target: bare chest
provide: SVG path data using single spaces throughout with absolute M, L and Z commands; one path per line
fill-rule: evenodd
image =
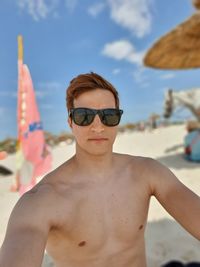
M 124 251 L 129 251 L 130 248 L 138 247 L 139 243 L 143 243 L 144 233 L 146 223 L 149 204 L 149 197 L 143 190 L 139 190 L 134 188 L 121 185 L 99 190 L 89 191 L 84 195 L 75 207 L 69 220 L 66 215 L 66 221 L 61 228 L 52 230 L 49 236 L 47 247 L 51 254 L 59 257 L 66 253 L 72 257 L 83 259 L 98 256 L 112 255 Z

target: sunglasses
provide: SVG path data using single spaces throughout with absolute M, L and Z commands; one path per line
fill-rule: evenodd
M 93 121 L 97 113 L 102 123 L 107 126 L 112 127 L 118 125 L 120 121 L 121 117 L 122 113 L 123 115 L 123 110 L 112 108 L 103 109 L 99 109 L 81 108 L 74 108 L 69 110 L 69 116 L 71 117 L 75 124 L 79 125 L 80 126 L 86 126 L 90 125 Z

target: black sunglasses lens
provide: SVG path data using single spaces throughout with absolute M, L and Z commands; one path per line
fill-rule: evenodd
M 90 125 L 93 121 L 96 114 L 98 114 L 100 118 L 102 123 L 107 126 L 115 126 L 119 124 L 123 111 L 118 109 L 105 109 L 99 110 L 99 111 L 86 108 L 77 108 L 73 110 L 72 110 L 71 114 L 72 118 L 75 123 L 76 124 L 80 126 L 86 126 Z
M 121 117 L 122 112 L 120 110 L 116 109 L 104 109 L 102 113 L 102 122 L 107 126 L 115 126 L 119 124 Z
M 72 116 L 73 119 L 76 124 L 80 126 L 86 126 L 92 123 L 93 120 L 95 115 L 92 111 L 92 110 L 87 109 L 83 108 L 76 108 L 78 109 L 74 109 Z

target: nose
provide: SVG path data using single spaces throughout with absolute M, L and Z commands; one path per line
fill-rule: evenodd
M 98 114 L 97 113 L 91 125 L 91 130 L 95 132 L 100 133 L 104 131 L 104 127 L 103 123 L 102 123 L 100 118 Z

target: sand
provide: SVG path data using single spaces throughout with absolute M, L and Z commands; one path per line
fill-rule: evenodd
M 115 152 L 152 157 L 160 161 L 171 169 L 183 183 L 199 195 L 200 195 L 200 163 L 194 163 L 186 161 L 183 156 L 183 139 L 186 134 L 185 125 L 171 126 L 157 129 L 151 132 L 147 131 L 143 132 L 130 132 L 120 133 L 117 137 L 114 147 Z M 181 227 L 161 206 L 154 198 L 152 198 L 149 211 L 148 222 L 145 235 L 146 239 L 146 247 L 148 267 L 158 267 L 170 260 L 180 260 L 184 262 L 195 261 L 200 261 L 200 242 L 194 238 Z M 3 241 L 8 220 L 10 214 L 12 209 L 19 197 L 17 193 L 13 193 L 9 192 L 9 188 L 12 182 L 14 175 L 0 177 L 0 246 Z M 74 144 L 68 145 L 64 144 L 52 149 L 53 159 L 53 166 L 54 168 L 72 156 L 74 152 Z M 15 155 L 11 155 L 4 160 L 0 162 L 0 164 L 9 168 L 15 171 Z M 49 257 L 45 255 L 43 267 L 48 267 L 53 266 Z

